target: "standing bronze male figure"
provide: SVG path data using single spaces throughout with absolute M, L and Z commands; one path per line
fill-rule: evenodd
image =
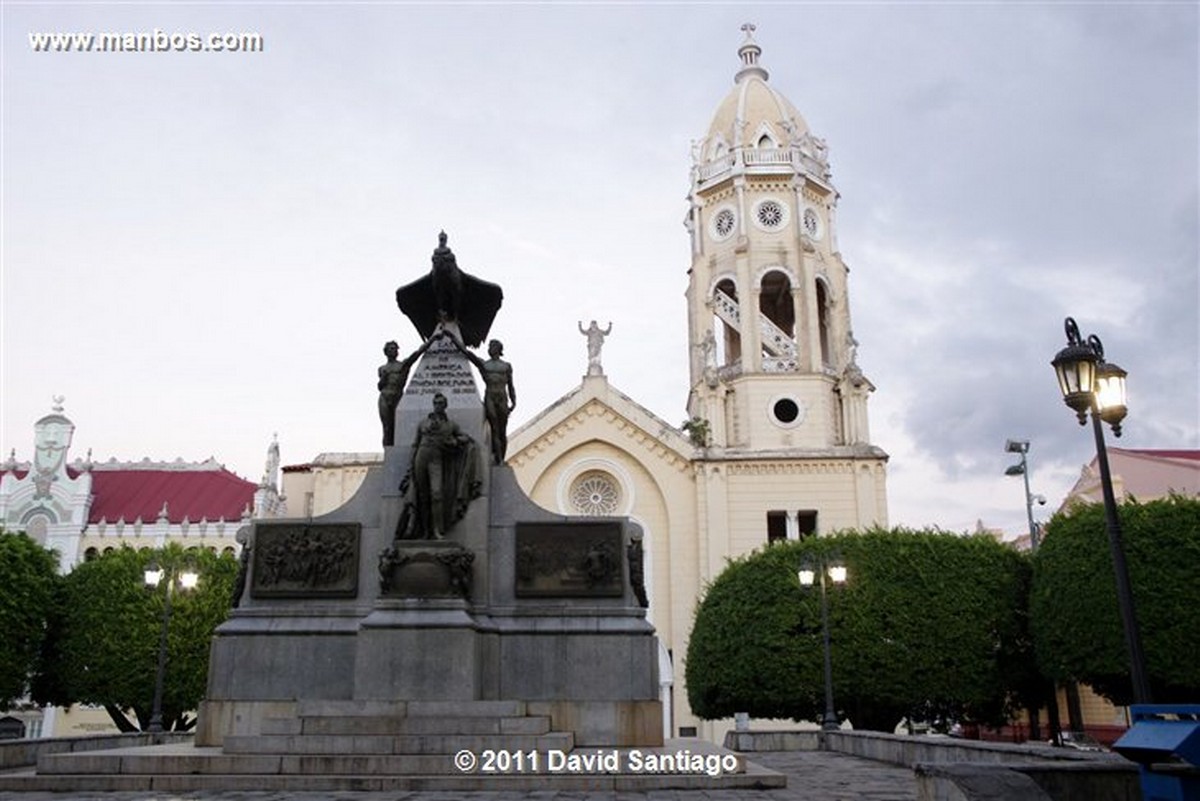
M 488 345 L 489 360 L 484 361 L 469 351 L 455 338 L 451 336 L 453 343 L 478 369 L 485 386 L 484 395 L 484 408 L 491 434 L 491 447 L 493 463 L 497 465 L 504 463 L 507 447 L 507 424 L 510 413 L 515 408 L 516 398 L 512 366 L 501 358 L 503 354 L 503 343 L 493 338 Z
M 480 495 L 480 483 L 477 473 L 477 453 L 474 441 L 446 414 L 447 398 L 440 392 L 433 396 L 433 411 L 419 424 L 414 442 L 411 468 L 402 485 L 405 503 L 397 531 L 397 539 L 444 539 L 447 532 L 465 513 L 470 501 Z
M 395 341 L 388 341 L 383 348 L 387 361 L 378 370 L 379 379 L 377 386 L 380 393 L 378 403 L 383 432 L 383 446 L 394 446 L 395 424 L 395 412 L 402 395 L 412 366 L 416 359 L 428 349 L 433 340 L 423 342 L 423 344 L 403 361 L 397 361 L 399 346 Z

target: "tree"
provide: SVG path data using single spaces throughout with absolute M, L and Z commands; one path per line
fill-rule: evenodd
M 904 717 L 959 719 L 990 723 L 1002 721 L 1013 691 L 1028 679 L 1028 640 L 1024 620 L 1027 559 L 987 536 L 959 536 L 938 531 L 874 530 L 778 544 L 731 562 L 708 589 L 698 608 L 689 644 L 686 671 L 690 705 L 698 715 L 711 720 L 743 711 L 759 717 L 817 718 L 823 708 L 823 651 L 818 590 L 801 590 L 796 573 L 803 558 L 839 554 L 850 574 L 846 585 L 828 590 L 835 701 L 857 727 L 890 730 Z
M 1132 703 L 1129 661 L 1118 605 L 1104 510 L 1101 504 L 1080 504 L 1049 522 L 1044 540 L 1035 557 L 1031 605 L 1037 660 L 1044 671 L 1058 681 L 1074 680 L 1088 685 L 1117 705 Z M 1200 608 L 1200 499 L 1175 496 L 1143 503 L 1127 500 L 1119 508 L 1123 542 L 1152 694 L 1156 702 L 1193 702 L 1200 694 L 1200 662 L 1193 657 L 1200 651 L 1200 627 L 1196 623 L 1196 610 Z
M 47 611 L 52 597 L 57 568 L 57 555 L 41 546 L 22 532 L 9 532 L 0 527 L 0 631 L 4 632 L 4 647 L 0 649 L 0 708 L 6 708 L 24 695 L 44 638 Z
M 62 582 L 40 671 L 34 686 L 37 701 L 62 705 L 81 702 L 103 705 L 121 730 L 145 728 L 151 716 L 163 611 L 165 584 L 153 589 L 144 584 L 144 569 L 153 561 L 167 568 L 187 560 L 201 577 L 196 590 L 173 593 L 163 699 L 164 729 L 186 730 L 195 724 L 185 713 L 196 708 L 205 691 L 209 648 L 214 629 L 228 616 L 231 590 L 239 567 L 234 557 L 170 545 L 160 551 L 121 549 L 77 566 Z M 125 710 L 132 710 L 137 725 L 126 716 Z

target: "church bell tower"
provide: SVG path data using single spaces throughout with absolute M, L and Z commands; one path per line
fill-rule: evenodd
M 692 257 L 688 290 L 690 352 L 689 416 L 693 439 L 704 443 L 708 475 L 720 474 L 727 483 L 739 473 L 795 477 L 774 493 L 789 538 L 836 527 L 886 525 L 885 453 L 870 443 L 866 401 L 874 388 L 858 366 L 849 306 L 848 269 L 838 249 L 836 208 L 839 195 L 832 182 L 826 143 L 812 133 L 795 106 L 769 84 L 752 25 L 746 24 L 733 88 L 718 106 L 706 135 L 694 143 L 687 227 Z M 855 477 L 847 486 L 818 488 L 812 477 L 841 474 Z

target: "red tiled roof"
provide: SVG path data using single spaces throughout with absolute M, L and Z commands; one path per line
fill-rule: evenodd
M 252 506 L 256 485 L 225 470 L 179 470 L 132 469 L 128 470 L 94 470 L 92 492 L 94 499 L 87 522 L 93 524 L 105 519 L 109 524 L 121 519 L 132 524 L 139 516 L 146 524 L 155 521 L 166 501 L 170 523 L 181 522 L 185 516 L 191 522 L 220 520 L 233 521 L 240 520 L 247 506 Z
M 1200 450 L 1174 450 L 1152 449 L 1130 449 L 1110 448 L 1110 450 L 1123 450 L 1129 453 L 1137 454 L 1159 458 L 1200 461 Z

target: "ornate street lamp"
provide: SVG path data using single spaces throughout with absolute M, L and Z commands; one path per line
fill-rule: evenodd
M 1067 346 L 1057 354 L 1051 363 L 1055 369 L 1065 403 L 1076 412 L 1081 425 L 1086 424 L 1087 412 L 1091 412 L 1106 519 L 1106 526 L 1114 569 L 1119 607 L 1129 658 L 1134 702 L 1140 704 L 1152 703 L 1126 560 L 1122 543 L 1121 530 L 1101 421 L 1108 423 L 1117 437 L 1121 435 L 1121 424 L 1127 413 L 1125 380 L 1128 373 L 1117 365 L 1105 361 L 1103 345 L 1098 337 L 1092 335 L 1084 342 L 1074 318 L 1065 319 Z
M 836 731 L 841 727 L 834 706 L 832 676 L 830 632 L 828 617 L 828 607 L 826 585 L 826 575 L 835 584 L 843 584 L 847 579 L 847 568 L 838 559 L 833 558 L 826 562 L 819 557 L 815 564 L 806 557 L 797 574 L 802 587 L 810 587 L 819 579 L 823 640 L 825 699 L 825 710 L 822 721 L 822 730 L 827 731 Z
M 187 565 L 181 567 L 171 566 L 165 569 L 152 562 L 144 570 L 144 582 L 149 587 L 163 586 L 163 608 L 151 718 L 147 728 L 149 732 L 163 732 L 162 706 L 167 657 L 167 649 L 169 625 L 172 611 L 172 598 L 176 591 L 193 589 L 197 586 L 199 575 Z

